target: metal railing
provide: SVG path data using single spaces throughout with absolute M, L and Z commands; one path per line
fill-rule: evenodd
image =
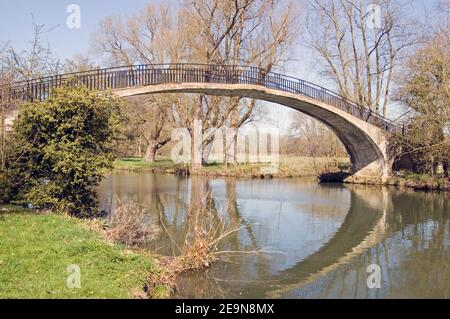
M 228 84 L 249 84 L 290 93 L 302 95 L 338 108 L 354 116 L 389 132 L 403 132 L 403 126 L 376 113 L 367 108 L 345 98 L 338 94 L 307 81 L 273 72 L 266 72 L 262 69 L 254 67 L 192 64 L 182 64 L 140 65 L 100 69 L 83 72 L 65 74 L 33 79 L 28 81 L 16 82 L 0 89 L 0 103 L 11 103 L 15 100 L 24 101 L 44 100 L 51 95 L 53 89 L 69 84 L 83 85 L 92 90 L 118 89 L 150 85 L 177 83 L 205 83 Z

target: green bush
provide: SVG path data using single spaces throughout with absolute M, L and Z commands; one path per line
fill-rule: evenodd
M 94 188 L 100 181 L 105 170 L 112 167 L 113 157 L 111 144 L 118 135 L 120 102 L 110 94 L 91 91 L 84 87 L 64 87 L 54 90 L 53 95 L 43 102 L 34 102 L 26 103 L 21 106 L 18 118 L 15 122 L 10 145 L 14 145 L 8 154 L 6 167 L 1 188 L 8 194 L 7 201 L 22 204 L 30 204 L 37 208 L 65 212 L 82 217 L 92 216 L 96 212 L 97 204 Z

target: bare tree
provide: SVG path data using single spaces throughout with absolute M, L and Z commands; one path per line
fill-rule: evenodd
M 177 102 L 176 96 L 167 94 L 169 95 L 155 95 L 148 97 L 133 97 L 127 99 L 126 113 L 128 114 L 129 121 L 131 121 L 129 129 L 129 135 L 133 139 L 137 140 L 138 152 L 139 156 L 144 155 L 144 159 L 149 162 L 155 162 L 158 151 L 171 141 L 171 129 L 174 125 L 173 124 L 174 119 L 171 111 L 173 103 Z M 142 154 L 142 143 L 146 148 L 145 154 Z
M 310 0 L 307 21 L 307 32 L 303 39 L 306 46 L 318 54 L 323 65 L 322 74 L 334 82 L 341 95 L 371 109 L 373 111 L 387 116 L 394 72 L 409 47 L 417 43 L 419 39 L 413 24 L 408 18 L 406 9 L 407 1 L 389 0 L 324 0 Z
M 187 16 L 183 8 L 174 15 L 170 10 L 170 5 L 153 5 L 149 4 L 141 12 L 124 17 L 120 16 L 113 16 L 103 19 L 100 24 L 100 30 L 93 35 L 92 49 L 96 52 L 105 57 L 110 65 L 157 64 L 184 62 L 188 53 L 187 41 L 188 36 L 184 27 Z M 145 159 L 152 162 L 160 149 L 170 141 L 170 137 L 167 133 L 173 123 L 173 108 L 182 110 L 186 109 L 184 104 L 186 100 L 180 95 L 156 95 L 146 99 L 135 99 L 132 103 L 133 110 L 129 114 L 134 118 L 130 120 L 141 123 L 138 127 L 139 141 L 146 141 L 147 147 Z M 142 103 L 141 107 L 135 103 Z
M 186 21 L 188 17 L 184 9 L 181 9 L 174 15 L 169 5 L 155 5 L 149 4 L 142 10 L 137 13 L 127 16 L 110 16 L 103 19 L 100 23 L 99 31 L 93 34 L 92 39 L 92 47 L 93 51 L 106 58 L 106 62 L 111 65 L 155 64 L 183 62 L 188 54 L 188 34 L 185 29 Z
M 59 60 L 54 57 L 49 45 L 45 46 L 42 42 L 42 36 L 47 33 L 52 31 L 55 28 L 47 28 L 45 24 L 40 25 L 36 24 L 34 17 L 32 15 L 33 27 L 33 38 L 30 42 L 30 48 L 27 50 L 19 51 L 14 48 L 11 43 L 8 45 L 4 54 L 0 56 L 0 63 L 13 74 L 13 80 L 28 80 L 31 78 L 41 77 L 51 74 L 57 74 L 62 66 Z
M 287 56 L 287 48 L 292 44 L 294 31 L 293 25 L 294 17 L 292 6 L 288 0 L 276 2 L 269 0 L 235 0 L 231 1 L 215 0 L 186 0 L 174 15 L 171 11 L 172 7 L 165 5 L 159 6 L 149 5 L 141 12 L 128 17 L 108 17 L 101 22 L 100 29 L 93 37 L 93 49 L 105 55 L 110 63 L 129 65 L 140 63 L 150 64 L 191 62 L 208 64 L 257 65 L 269 71 L 274 67 L 282 63 Z M 173 109 L 180 125 L 186 127 L 194 138 L 193 132 L 195 120 L 202 122 L 202 135 L 207 137 L 202 141 L 205 161 L 207 159 L 215 130 L 227 125 L 238 128 L 251 120 L 256 103 L 237 98 L 208 97 L 203 95 L 191 95 L 185 98 L 178 94 L 178 100 L 173 103 Z
M 64 65 L 64 73 L 84 72 L 92 70 L 99 69 L 100 67 L 89 58 L 89 57 L 82 54 L 77 54 L 70 59 L 66 59 Z
M 221 65 L 257 66 L 269 72 L 274 68 L 279 67 L 290 58 L 290 49 L 297 34 L 295 9 L 299 6 L 290 1 L 248 0 L 223 1 L 219 0 L 189 0 L 185 2 L 191 10 L 192 20 L 190 24 L 191 33 L 196 35 L 191 41 L 193 59 L 206 63 L 213 63 Z M 223 108 L 210 104 L 214 108 L 220 110 L 221 117 L 205 118 L 203 115 L 203 120 L 208 122 L 204 129 L 219 128 L 227 124 L 235 132 L 234 143 L 225 147 L 230 148 L 236 147 L 237 130 L 251 121 L 257 102 L 239 97 L 230 98 L 217 100 L 223 104 Z M 201 96 L 197 116 L 202 119 L 202 102 L 209 99 Z M 205 150 L 209 150 L 208 145 L 210 141 L 206 140 Z M 233 163 L 236 158 L 232 158 Z
M 301 113 L 296 112 L 293 116 L 290 132 L 289 150 L 297 155 L 312 157 L 345 157 L 347 154 L 345 148 L 342 143 L 332 130 L 325 125 L 310 117 Z

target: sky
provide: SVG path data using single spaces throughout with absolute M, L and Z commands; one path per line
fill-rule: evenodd
M 91 33 L 97 29 L 100 21 L 103 17 L 115 14 L 122 14 L 133 13 L 144 7 L 148 0 L 37 0 L 2 0 L 0 4 L 0 42 L 11 41 L 14 47 L 25 48 L 32 37 L 33 28 L 32 25 L 32 14 L 37 24 L 45 24 L 47 28 L 51 28 L 56 27 L 52 31 L 46 34 L 43 42 L 50 43 L 52 51 L 61 59 L 71 58 L 78 53 L 83 53 L 87 51 L 89 47 Z M 81 10 L 81 27 L 72 29 L 67 27 L 66 21 L 70 14 L 66 10 L 70 4 L 78 4 Z
M 90 46 L 91 34 L 98 29 L 99 21 L 104 17 L 114 15 L 136 13 L 148 3 L 156 3 L 169 2 L 176 5 L 178 0 L 51 0 L 0 0 L 0 46 L 9 41 L 15 48 L 22 49 L 28 48 L 33 35 L 32 16 L 33 15 L 37 25 L 45 24 L 47 28 L 52 28 L 51 32 L 46 33 L 43 38 L 43 43 L 49 43 L 54 55 L 61 60 L 73 58 L 76 54 L 88 52 Z M 289 67 L 287 73 L 318 84 L 324 86 L 328 84 L 313 71 L 314 56 L 305 56 L 300 44 L 294 49 L 299 60 Z M 439 0 L 414 0 L 410 10 L 417 17 L 424 17 L 426 13 L 436 6 Z M 81 10 L 81 23 L 80 28 L 68 28 L 66 22 L 71 13 L 66 12 L 70 4 L 77 4 Z M 290 117 L 289 112 L 282 112 L 281 117 Z M 277 121 L 283 120 L 278 117 Z
M 52 50 L 56 56 L 63 60 L 72 57 L 78 53 L 84 53 L 89 49 L 91 34 L 97 30 L 100 20 L 106 16 L 120 14 L 127 14 L 136 12 L 143 8 L 147 3 L 154 3 L 169 2 L 162 0 L 37 0 L 0 0 L 0 44 L 10 40 L 15 48 L 26 48 L 32 37 L 32 14 L 37 24 L 45 24 L 47 28 L 55 28 L 44 36 L 44 42 L 50 43 Z M 81 28 L 69 29 L 66 25 L 66 20 L 71 13 L 67 13 L 67 7 L 72 4 L 77 4 L 81 9 Z M 438 0 L 415 0 L 413 10 L 416 15 L 421 15 L 437 4 Z M 172 4 L 178 0 L 170 0 Z M 302 67 L 300 71 L 305 71 Z

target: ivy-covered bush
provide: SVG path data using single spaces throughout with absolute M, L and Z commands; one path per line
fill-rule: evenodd
M 30 102 L 22 105 L 14 126 L 1 188 L 6 195 L 8 202 L 30 205 L 36 208 L 64 212 L 81 217 L 89 217 L 97 212 L 97 203 L 94 188 L 100 182 L 105 171 L 112 167 L 113 157 L 112 143 L 118 135 L 120 108 L 120 101 L 108 93 L 93 92 L 84 87 L 64 87 L 56 89 L 51 96 L 42 102 Z

